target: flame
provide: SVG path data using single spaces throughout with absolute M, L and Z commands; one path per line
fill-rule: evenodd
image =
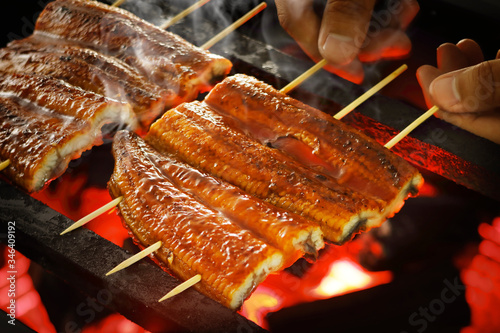
M 461 272 L 461 277 L 466 287 L 465 296 L 471 310 L 471 323 L 469 327 L 465 328 L 462 332 L 500 332 L 500 319 L 498 316 L 498 310 L 500 306 L 500 216 L 493 220 L 491 224 L 483 223 L 479 225 L 478 231 L 483 239 L 478 247 L 478 252 L 474 257 L 468 267 Z
M 50 320 L 39 295 L 35 288 L 31 277 L 28 273 L 28 269 L 30 265 L 30 260 L 25 257 L 20 253 L 16 251 L 15 256 L 15 270 L 13 271 L 8 269 L 8 265 L 0 266 L 0 307 L 6 314 L 10 313 L 9 307 L 11 300 L 15 300 L 15 320 L 21 322 L 27 326 L 42 333 L 55 333 L 56 331 Z M 4 257 L 4 263 L 7 263 L 9 258 L 8 255 L 7 246 L 0 248 L 0 255 Z M 16 279 L 12 281 L 16 287 L 12 288 L 8 279 L 12 274 Z M 5 320 L 10 320 L 10 317 L 6 317 Z
M 283 299 L 278 295 L 271 289 L 264 286 L 262 287 L 258 287 L 257 289 L 245 302 L 240 313 L 248 319 L 254 322 L 262 327 L 266 327 L 265 315 L 270 312 L 278 309 L 282 307 L 283 303 Z
M 346 258 L 335 261 L 331 264 L 329 272 L 322 280 L 318 286 L 314 289 L 311 292 L 321 298 L 337 296 L 349 292 L 368 288 L 373 286 L 390 282 L 392 278 L 392 274 L 389 271 L 373 273 L 365 271 L 362 267 L 350 259 Z
M 53 209 L 75 221 L 91 213 L 106 204 L 112 200 L 107 189 L 95 187 L 85 187 L 86 178 L 81 176 L 73 177 L 69 175 L 63 175 L 61 180 L 56 184 L 39 192 L 32 194 L 33 197 L 49 206 Z M 104 238 L 121 247 L 124 241 L 129 237 L 127 230 L 123 226 L 120 219 L 117 214 L 111 211 L 110 214 L 104 214 L 94 219 L 84 226 Z

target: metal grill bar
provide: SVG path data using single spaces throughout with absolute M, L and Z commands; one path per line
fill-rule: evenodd
M 87 229 L 81 228 L 63 236 L 59 236 L 60 232 L 73 223 L 71 220 L 0 179 L 0 220 L 4 225 L 9 221 L 15 221 L 15 248 L 30 259 L 90 297 L 101 296 L 106 302 L 109 309 L 118 312 L 147 330 L 155 332 L 266 332 L 262 328 L 193 289 L 187 290 L 181 295 L 160 303 L 157 300 L 180 283 L 153 263 L 143 261 L 109 277 L 104 277 L 107 271 L 131 255 L 131 254 Z

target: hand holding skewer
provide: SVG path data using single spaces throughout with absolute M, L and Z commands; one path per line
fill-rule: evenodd
M 362 62 L 372 62 L 382 59 L 390 59 L 399 58 L 408 54 L 411 49 L 411 42 L 405 32 L 408 26 L 419 11 L 419 6 L 416 0 L 395 2 L 391 7 L 374 10 L 376 0 L 362 0 L 330 1 L 326 4 L 322 15 L 318 15 L 317 10 L 313 5 L 313 0 L 298 1 L 284 0 L 275 0 L 281 26 L 297 41 L 300 47 L 313 59 L 325 59 L 331 66 L 327 69 L 356 83 L 361 83 L 364 76 Z
M 157 242 L 134 256 L 128 259 L 107 273 L 108 276 L 126 267 L 152 253 L 158 250 L 161 246 L 161 242 Z M 206 49 L 222 38 L 223 38 L 231 31 L 245 22 L 256 13 L 266 7 L 264 2 L 251 12 L 236 22 L 229 28 L 224 30 L 220 35 L 203 45 L 202 48 Z M 96 216 L 110 209 L 113 205 L 117 205 L 122 199 L 121 197 L 117 197 L 114 201 L 100 209 L 97 213 L 94 213 L 79 221 L 74 225 L 63 232 L 63 234 L 82 225 Z M 161 301 L 183 291 L 193 285 L 201 281 L 201 276 L 197 274 L 183 283 L 159 300 Z M 398 75 L 396 73 L 372 89 L 373 93 L 389 82 Z M 308 72 L 313 73 L 324 66 L 325 62 L 321 62 Z M 369 98 L 370 93 L 365 95 L 365 99 Z M 305 78 L 309 75 L 306 73 Z M 295 83 L 296 86 L 300 81 Z M 363 101 L 360 101 L 358 105 Z
M 500 51 L 494 60 L 486 61 L 481 49 L 477 43 L 469 39 L 464 39 L 455 45 L 450 43 L 443 44 L 437 50 L 437 67 L 425 65 L 420 67 L 416 73 L 428 105 L 437 105 L 441 110 L 436 114 L 441 119 L 494 142 L 500 145 Z

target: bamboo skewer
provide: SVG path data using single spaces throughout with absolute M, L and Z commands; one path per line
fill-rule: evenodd
M 136 254 L 125 260 L 106 273 L 106 276 L 108 276 L 128 267 L 147 256 L 156 251 L 161 247 L 162 243 L 163 242 L 159 241 L 148 247 Z
M 201 276 L 202 275 L 198 274 L 185 281 L 173 289 L 160 299 L 159 298 L 158 302 L 161 302 L 176 295 L 181 293 L 192 286 L 201 281 Z
M 126 0 L 118 0 L 116 1 L 110 6 L 114 7 L 118 7 L 122 5 Z
M 10 159 L 8 159 L 2 162 L 0 162 L 0 171 L 1 171 L 10 165 Z
M 405 64 L 397 69 L 382 80 L 348 105 L 334 116 L 335 119 L 339 120 L 349 113 L 368 99 L 380 90 L 397 77 L 409 67 Z
M 335 115 L 335 119 L 340 119 L 365 101 L 375 93 L 389 83 L 408 67 L 404 65 L 402 66 Z M 246 22 L 262 10 L 267 7 L 267 3 L 263 2 L 252 10 L 201 46 L 200 48 L 207 50 Z M 81 226 L 109 210 L 114 211 L 116 206 L 124 199 L 120 196 L 102 207 L 81 219 L 65 230 L 59 235 L 63 235 Z M 162 243 L 159 241 L 127 259 L 105 274 L 107 276 L 113 274 L 133 264 L 161 248 Z M 316 72 L 328 63 L 323 59 L 279 91 L 286 94 L 302 83 Z M 393 146 L 436 111 L 437 109 L 430 113 L 431 109 L 418 119 L 385 145 L 389 150 Z M 157 302 L 161 302 L 182 292 L 201 281 L 201 275 L 197 274 L 179 285 L 173 289 Z M 200 0 L 159 27 L 165 29 L 174 24 L 208 2 L 210 0 Z M 8 160 L 0 163 L 0 170 L 8 166 L 10 161 Z M 118 7 L 125 2 L 125 0 L 117 0 L 112 6 Z
M 160 26 L 161 29 L 165 29 L 176 23 L 185 17 L 190 14 L 195 10 L 199 8 L 211 0 L 199 0 L 199 1 L 195 3 L 172 18 L 168 21 L 164 23 Z M 122 5 L 126 0 L 117 0 L 110 6 L 114 7 L 118 7 Z
M 309 69 L 295 79 L 287 85 L 279 91 L 285 94 L 286 94 L 295 88 L 327 64 L 327 60 L 323 59 L 317 63 Z
M 238 20 L 229 26 L 206 43 L 205 45 L 210 45 L 207 47 L 203 46 L 201 47 L 206 49 L 210 47 L 222 39 L 226 36 L 231 32 L 235 30 L 254 16 L 268 6 L 263 2 L 250 11 Z M 114 209 L 114 207 L 118 205 L 122 199 L 122 197 L 118 197 L 104 206 L 95 211 L 76 222 L 71 226 L 62 232 L 60 235 L 63 235 L 87 223 L 93 219 L 111 209 L 110 214 Z M 197 7 L 193 9 L 188 8 L 186 11 L 190 10 L 190 12 L 199 7 L 210 0 L 202 0 L 190 7 L 197 6 Z M 118 6 L 126 0 L 119 0 L 112 4 L 114 6 Z M 7 161 L 0 163 L 0 170 L 4 163 L 6 163 L 5 168 L 9 163 L 9 159 Z M 183 14 L 185 17 L 187 14 L 180 13 Z
M 164 30 L 173 25 L 197 9 L 209 2 L 211 0 L 199 0 L 199 1 L 195 3 L 172 18 L 168 21 L 159 26 L 161 27 L 160 28 Z
M 433 106 L 427 111 L 414 121 L 397 135 L 383 146 L 387 148 L 388 149 L 390 149 L 405 137 L 412 131 L 430 117 L 440 109 L 436 106 Z
M 120 196 L 98 209 L 79 220 L 63 231 L 60 235 L 63 235 L 75 229 L 80 227 L 109 210 L 113 208 L 119 204 L 123 198 L 124 197 Z
M 261 11 L 267 7 L 267 5 L 264 1 L 257 6 L 242 17 L 233 23 L 215 36 L 200 47 L 202 49 L 207 50 L 217 43 L 229 34 L 238 28 L 249 20 Z
M 383 146 L 390 150 L 395 145 L 418 126 L 439 110 L 437 106 L 434 106 L 423 114 L 387 143 Z M 157 250 L 161 247 L 161 240 L 153 245 L 135 255 L 124 261 L 106 274 L 109 275 L 129 266 Z M 160 302 L 177 295 L 201 281 L 201 275 L 198 274 L 183 282 L 157 301 Z M 122 198 L 120 197 L 116 199 Z
M 225 37 L 230 33 L 235 30 L 265 8 L 268 6 L 264 1 L 241 18 L 229 26 L 221 32 L 204 44 L 201 48 L 207 50 Z M 59 235 L 63 235 L 83 225 L 93 219 L 109 210 L 113 211 L 123 198 L 120 196 L 97 210 L 81 219 L 65 230 Z M 113 274 L 129 266 L 161 248 L 161 241 L 158 242 L 127 259 L 108 272 L 106 276 Z M 201 281 L 201 275 L 198 274 L 185 281 L 173 289 L 158 301 L 161 302 L 182 292 Z M 160 27 L 164 29 L 178 21 L 193 11 L 209 1 L 210 0 L 201 0 L 182 12 Z M 112 6 L 120 6 L 125 0 L 118 0 Z

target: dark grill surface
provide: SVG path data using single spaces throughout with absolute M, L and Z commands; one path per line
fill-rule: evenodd
M 93 296 L 104 293 L 111 295 L 108 306 L 150 331 L 259 332 L 264 330 L 251 322 L 191 289 L 179 297 L 158 304 L 158 299 L 179 283 L 148 260 L 109 277 L 103 277 L 109 269 L 128 257 L 129 253 L 86 229 L 82 228 L 62 237 L 58 236 L 72 221 L 22 192 L 4 180 L 0 180 L 0 222 L 16 221 L 16 249 L 41 266 L 85 294 Z M 432 118 L 418 128 L 406 139 L 395 147 L 393 151 L 419 167 L 437 174 L 495 200 L 500 200 L 500 146 L 436 119 Z M 279 89 L 313 65 L 295 50 L 288 52 L 291 41 L 278 25 L 273 1 L 268 1 L 269 8 L 210 50 L 227 57 L 234 63 L 233 71 L 253 75 Z M 416 49 L 409 59 L 367 66 L 367 80 L 360 86 L 321 70 L 292 93 L 293 97 L 333 115 L 405 61 L 411 67 L 400 79 L 412 78 L 418 65 L 431 62 L 435 55 L 435 47 L 442 41 L 428 31 L 437 27 L 426 23 L 428 19 L 443 22 L 432 15 L 447 7 L 439 7 L 440 1 L 436 1 L 437 10 L 422 3 L 422 18 L 412 28 Z M 343 120 L 384 143 L 425 111 L 403 98 L 399 99 L 389 91 L 385 90 L 372 98 Z M 212 0 L 209 4 L 169 29 L 197 45 L 201 44 L 254 5 L 259 1 L 232 1 Z M 185 1 L 176 0 L 167 8 L 164 1 L 147 1 L 147 7 L 139 8 L 136 1 L 128 1 L 123 7 L 155 23 L 160 23 L 162 13 L 176 13 L 186 6 Z M 31 32 L 33 20 L 45 2 L 41 1 L 19 21 L 20 27 L 6 33 L 8 39 L 24 37 Z M 109 175 L 100 175 L 100 186 L 105 187 Z M 430 42 L 426 50 L 421 47 Z M 418 58 L 423 52 L 426 57 Z
M 15 249 L 20 252 L 87 296 L 102 300 L 109 309 L 119 312 L 142 327 L 153 332 L 265 332 L 261 328 L 232 311 L 192 289 L 185 292 L 182 296 L 159 303 L 159 299 L 180 283 L 151 262 L 142 261 L 118 273 L 105 277 L 107 271 L 129 257 L 131 254 L 85 228 L 81 228 L 63 236 L 59 236 L 60 232 L 74 222 L 6 183 L 0 180 L 0 222 L 15 221 L 16 231 Z

